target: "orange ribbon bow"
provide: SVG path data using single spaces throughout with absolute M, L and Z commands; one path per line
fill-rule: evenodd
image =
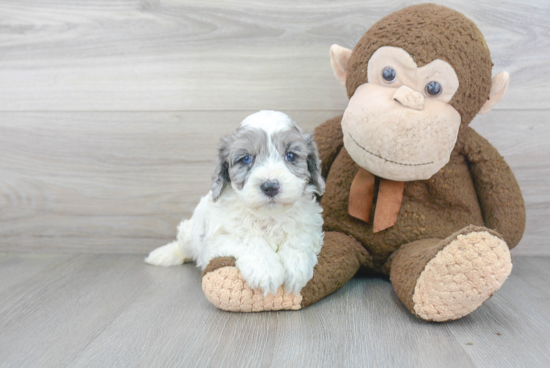
M 398 181 L 394 181 L 380 178 L 377 204 L 374 215 L 373 234 L 393 226 L 396 223 L 403 197 L 404 182 Z M 348 214 L 365 222 L 370 222 L 372 204 L 374 196 L 375 176 L 361 167 L 351 184 L 349 199 Z

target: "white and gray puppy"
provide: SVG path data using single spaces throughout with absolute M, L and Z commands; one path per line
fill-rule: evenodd
M 236 131 L 222 139 L 217 164 L 213 174 L 211 191 L 201 199 L 191 219 L 182 221 L 178 228 L 177 240 L 151 252 L 146 259 L 147 263 L 163 266 L 177 265 L 192 260 L 203 270 L 214 257 L 231 256 L 236 257 L 236 265 L 250 288 L 263 290 L 264 294 L 275 294 L 280 286 L 293 293 L 299 292 L 313 276 L 313 272 L 323 241 L 321 208 L 316 197 L 323 194 L 325 186 L 320 170 L 320 161 L 316 145 L 311 135 L 305 133 L 284 113 L 273 111 L 261 111 L 247 117 Z

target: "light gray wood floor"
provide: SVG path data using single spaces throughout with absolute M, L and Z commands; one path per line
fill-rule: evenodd
M 22 254 L 0 253 L 0 366 L 5 367 L 200 367 L 204 366 L 251 367 L 344 367 L 548 367 L 550 363 L 550 274 L 550 257 L 515 257 L 513 273 L 502 288 L 478 310 L 461 320 L 443 324 L 423 322 L 410 314 L 396 297 L 388 280 L 380 278 L 355 278 L 334 294 L 300 312 L 272 312 L 256 314 L 227 313 L 216 309 L 203 296 L 200 284 L 200 271 L 190 264 L 168 269 L 144 265 L 142 255 L 60 254 Z

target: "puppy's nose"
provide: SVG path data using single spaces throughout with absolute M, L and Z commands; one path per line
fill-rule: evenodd
M 276 181 L 265 181 L 260 187 L 260 188 L 264 194 L 270 197 L 274 197 L 278 193 L 280 186 L 278 182 Z

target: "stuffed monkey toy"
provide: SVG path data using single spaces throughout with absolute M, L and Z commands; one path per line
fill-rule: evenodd
M 277 294 L 265 297 L 260 291 L 250 289 L 242 279 L 233 258 L 214 258 L 204 272 L 202 282 L 205 296 L 218 308 L 234 311 L 294 310 L 308 306 L 340 288 L 360 270 L 388 275 L 398 297 L 415 316 L 428 321 L 446 321 L 458 319 L 472 312 L 501 287 L 513 268 L 510 250 L 519 243 L 524 231 L 526 215 L 524 201 L 514 174 L 498 151 L 468 125 L 476 115 L 489 112 L 504 95 L 510 77 L 505 71 L 491 78 L 492 64 L 489 50 L 482 34 L 473 22 L 459 12 L 430 3 L 405 8 L 383 18 L 369 29 L 352 51 L 336 45 L 330 48 L 331 64 L 335 75 L 346 87 L 350 100 L 344 114 L 319 125 L 314 133 L 322 161 L 322 172 L 326 180 L 326 190 L 321 202 L 324 212 L 324 243 L 313 277 L 299 294 L 288 294 L 281 288 Z

